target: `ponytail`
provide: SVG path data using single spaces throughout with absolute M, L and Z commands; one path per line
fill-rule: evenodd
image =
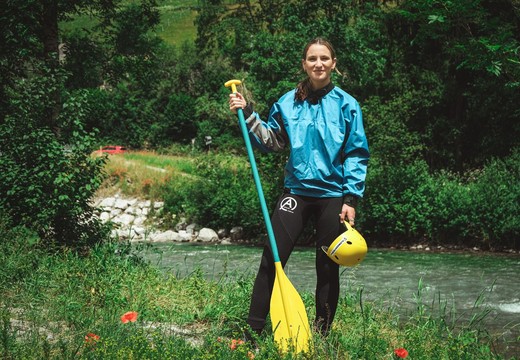
M 308 96 L 311 91 L 311 85 L 310 80 L 311 79 L 307 78 L 298 83 L 296 90 L 295 97 L 295 101 L 304 101 Z

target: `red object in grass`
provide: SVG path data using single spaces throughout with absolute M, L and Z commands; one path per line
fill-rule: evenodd
M 126 152 L 126 147 L 118 145 L 110 145 L 108 146 L 104 146 L 100 148 L 99 152 L 100 154 L 104 153 L 111 154 L 121 154 Z
M 402 348 L 399 348 L 394 350 L 394 353 L 397 357 L 405 359 L 408 355 L 408 351 L 406 349 Z
M 130 311 L 121 316 L 121 319 L 122 323 L 135 322 L 137 319 L 138 313 L 134 311 Z
M 238 339 L 240 340 L 232 339 L 231 341 L 230 348 L 231 350 L 235 350 L 236 349 L 238 345 L 244 344 L 244 340 Z
M 85 341 L 88 343 L 92 343 L 97 341 L 101 338 L 99 336 L 93 333 L 88 333 L 85 337 Z

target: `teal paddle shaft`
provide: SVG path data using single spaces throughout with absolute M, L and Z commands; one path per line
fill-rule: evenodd
M 242 109 L 237 109 L 238 119 L 239 117 L 239 123 L 245 143 L 254 179 L 266 227 L 269 239 L 274 260 L 274 262 L 280 262 L 278 251 L 271 222 L 264 195 L 258 172 L 251 142 L 249 136 L 244 116 Z M 236 93 L 236 84 L 240 84 L 240 80 L 231 80 L 226 82 L 225 86 L 232 86 L 232 93 Z

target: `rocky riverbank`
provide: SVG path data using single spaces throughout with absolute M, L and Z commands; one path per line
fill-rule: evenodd
M 109 222 L 113 224 L 112 237 L 133 242 L 195 242 L 229 244 L 242 241 L 242 227 L 233 227 L 229 232 L 225 229 L 220 229 L 216 230 L 199 226 L 196 224 L 189 224 L 183 219 L 176 225 L 174 229 L 159 229 L 160 217 L 163 210 L 164 203 L 160 201 L 141 200 L 134 198 L 128 198 L 117 194 L 110 197 L 101 198 L 94 200 L 93 204 L 96 210 L 95 214 L 101 221 L 105 223 Z
M 160 201 L 143 200 L 134 198 L 125 197 L 119 194 L 113 196 L 96 199 L 93 204 L 96 209 L 95 214 L 104 222 L 111 222 L 114 226 L 112 237 L 133 242 L 193 242 L 225 244 L 248 242 L 243 236 L 242 228 L 238 226 L 233 227 L 229 230 L 223 229 L 212 229 L 193 224 L 189 224 L 182 218 L 173 229 L 165 229 L 159 225 L 164 204 Z M 369 243 L 369 247 L 376 248 L 385 248 L 423 252 L 486 252 L 518 255 L 520 251 L 513 249 L 484 249 L 478 246 L 467 247 L 447 244 L 442 246 L 425 243 L 405 244 L 392 244 L 388 243 L 382 244 Z M 308 238 L 300 243 L 305 246 L 311 244 L 312 239 Z

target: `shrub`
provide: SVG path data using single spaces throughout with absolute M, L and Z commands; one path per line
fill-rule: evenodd
M 81 92 L 62 95 L 66 100 L 61 107 L 61 112 L 56 121 L 59 131 L 50 128 L 47 122 L 49 109 L 56 105 L 48 94 L 59 91 L 61 78 L 57 75 L 44 77 L 36 76 L 30 80 L 20 81 L 10 95 L 10 106 L 4 122 L 0 124 L 0 206 L 0 210 L 8 214 L 12 218 L 14 227 L 20 225 L 35 231 L 45 240 L 54 240 L 64 244 L 83 244 L 98 241 L 105 233 L 100 223 L 92 217 L 93 213 L 89 201 L 101 182 L 101 169 L 103 165 L 103 158 L 90 158 L 93 137 L 83 130 L 83 120 L 88 111 L 85 99 Z
M 485 247 L 496 248 L 509 247 L 518 248 L 520 235 L 520 149 L 515 149 L 510 157 L 502 159 L 495 158 L 489 162 L 471 185 L 472 213 L 472 223 L 477 224 L 474 235 Z
M 427 165 L 421 161 L 399 166 L 383 166 L 372 161 L 371 168 L 367 180 L 367 191 L 362 205 L 360 224 L 365 231 L 376 241 L 395 241 L 407 243 L 411 240 L 422 239 L 427 233 L 431 223 L 430 212 L 432 208 L 432 183 L 429 177 Z
M 252 177 L 250 168 L 245 160 L 227 156 L 208 154 L 207 156 L 201 157 L 197 160 L 196 178 L 188 179 L 180 179 L 174 183 L 164 184 L 168 187 L 165 191 L 165 210 L 175 214 L 182 214 L 201 225 L 216 228 L 229 228 L 233 226 L 242 226 L 248 235 L 257 235 L 264 232 L 264 224 L 256 190 Z
M 425 162 L 419 161 L 398 166 L 385 166 L 372 159 L 367 181 L 367 192 L 359 212 L 359 224 L 370 240 L 377 242 L 397 242 L 408 244 L 412 241 L 426 241 L 433 244 L 450 245 L 478 246 L 487 249 L 491 248 L 518 247 L 517 240 L 520 234 L 520 153 L 517 149 L 508 158 L 491 160 L 482 170 L 468 171 L 464 176 L 442 171 L 431 175 Z

